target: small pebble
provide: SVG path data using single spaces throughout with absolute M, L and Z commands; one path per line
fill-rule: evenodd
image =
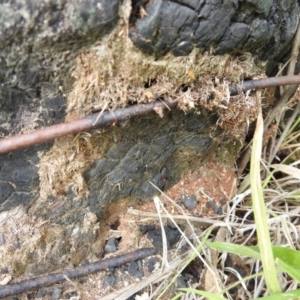
M 62 293 L 62 289 L 58 288 L 54 288 L 51 298 L 53 300 L 59 300 L 60 297 Z
M 5 244 L 5 240 L 4 237 L 0 232 L 0 246 Z
M 183 276 L 180 275 L 177 279 L 176 285 L 178 289 L 181 288 L 186 288 L 187 286 L 187 284 L 183 277 Z
M 9 271 L 8 267 L 5 267 L 1 269 L 0 272 L 2 274 L 10 273 L 9 272 Z
M 156 257 L 151 257 L 153 258 L 150 258 L 147 264 L 148 270 L 150 272 L 154 271 L 155 270 L 155 266 L 158 261 Z
M 169 248 L 176 244 L 180 239 L 181 235 L 179 231 L 175 226 L 171 225 L 167 226 L 164 226 L 167 242 L 167 247 Z M 155 248 L 160 252 L 163 248 L 162 235 L 161 228 L 157 228 L 153 230 L 152 230 L 147 233 L 147 236 L 150 240 Z
M 46 289 L 42 288 L 40 289 L 39 289 L 36 296 L 37 298 L 41 298 L 47 295 L 48 291 Z
M 21 247 L 21 243 L 19 242 L 15 243 L 14 242 L 13 247 L 16 249 L 20 249 Z
M 146 234 L 147 232 L 155 229 L 155 226 L 153 225 L 141 225 L 140 224 L 139 229 L 142 233 L 142 234 Z
M 116 283 L 122 282 L 122 278 L 119 276 L 114 277 L 116 278 L 116 279 L 115 283 L 118 284 Z
M 35 297 L 35 293 L 30 293 L 28 294 L 27 295 L 27 299 L 29 300 L 33 300 Z
M 128 270 L 128 272 L 130 275 L 140 279 L 144 276 L 143 269 L 143 265 L 141 261 L 137 261 L 139 262 L 133 262 L 129 265 Z
M 103 286 L 106 287 L 111 287 L 116 281 L 116 277 L 113 275 L 107 275 L 105 276 L 104 277 L 104 281 Z
M 135 275 L 139 268 L 138 269 L 138 265 L 137 262 L 134 262 L 130 263 L 130 264 L 128 268 L 128 271 L 130 275 L 135 276 Z
M 70 291 L 72 292 L 68 292 L 65 294 L 65 298 L 70 299 L 73 297 L 78 296 L 78 295 L 77 291 Z
M 107 253 L 112 253 L 117 251 L 118 241 L 116 238 L 109 238 L 105 246 L 104 251 Z
M 135 275 L 136 278 L 141 279 L 145 276 L 144 275 L 143 271 L 137 271 Z
M 180 199 L 181 203 L 188 209 L 191 210 L 195 209 L 195 208 L 197 204 L 197 199 L 195 195 L 190 195 L 192 196 L 181 196 Z

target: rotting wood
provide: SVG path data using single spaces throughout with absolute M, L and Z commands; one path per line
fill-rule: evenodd
M 155 248 L 144 248 L 133 252 L 121 255 L 106 259 L 93 263 L 78 267 L 71 270 L 67 270 L 63 272 L 59 273 L 53 273 L 39 277 L 34 278 L 22 281 L 21 282 L 0 287 L 0 298 L 11 296 L 24 292 L 35 289 L 52 285 L 61 281 L 64 281 L 70 278 L 80 277 L 83 276 L 110 268 L 118 267 L 124 264 L 143 259 L 156 254 Z
M 99 112 L 71 122 L 54 125 L 23 134 L 7 138 L 0 140 L 0 154 L 16 150 L 35 145 L 61 137 L 72 134 L 97 128 L 109 126 L 136 117 L 143 116 L 152 112 L 157 108 L 168 109 L 176 107 L 178 102 L 176 101 L 158 101 L 150 103 L 133 105 L 125 108 L 118 109 L 112 112 L 106 111 L 99 116 Z M 290 76 L 273 77 L 255 80 L 246 81 L 239 85 L 229 86 L 229 92 L 231 96 L 248 90 L 252 90 L 270 87 L 300 84 L 300 75 L 294 75 Z

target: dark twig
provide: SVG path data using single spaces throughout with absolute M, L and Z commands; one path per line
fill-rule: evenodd
M 79 132 L 107 126 L 126 120 L 151 113 L 156 108 L 160 108 L 164 109 L 169 108 L 173 108 L 177 105 L 177 101 L 170 102 L 166 101 L 162 102 L 158 101 L 152 103 L 135 105 L 113 111 L 114 112 L 104 112 L 99 118 L 99 114 L 94 114 L 81 119 L 66 123 L 51 126 L 31 132 L 16 136 L 7 138 L 0 140 L 0 154 L 31 146 L 38 144 L 71 134 L 75 134 Z M 300 75 L 296 75 L 292 76 L 286 76 L 247 81 L 241 84 L 229 87 L 230 94 L 232 95 L 249 90 L 254 89 L 264 88 L 272 86 L 292 85 L 300 83 Z
M 71 270 L 67 270 L 63 272 L 59 273 L 53 273 L 39 277 L 34 278 L 27 280 L 22 281 L 18 283 L 4 286 L 0 286 L 0 298 L 6 297 L 18 294 L 30 290 L 48 286 L 59 282 L 64 281 L 70 278 L 80 277 L 103 270 L 120 266 L 124 264 L 146 258 L 157 253 L 154 248 L 144 248 L 131 253 L 125 254 L 110 258 L 97 262 L 75 268 Z

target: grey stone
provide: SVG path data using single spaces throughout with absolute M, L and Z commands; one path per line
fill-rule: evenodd
M 1 232 L 0 234 L 0 246 L 5 244 L 5 239 L 3 234 Z
M 192 210 L 196 207 L 197 203 L 197 199 L 195 195 L 190 195 L 192 196 L 182 196 L 180 197 L 180 201 L 187 209 Z
M 118 241 L 116 238 L 109 238 L 107 242 L 106 243 L 104 250 L 104 251 L 108 253 L 112 253 L 117 251 Z
M 176 285 L 178 289 L 180 288 L 184 288 L 188 287 L 186 282 L 182 275 L 178 276 L 176 283 Z
M 69 299 L 73 297 L 78 296 L 78 292 L 76 291 L 73 291 L 65 293 L 64 297 L 65 295 L 65 298 Z
M 60 297 L 62 293 L 62 289 L 58 288 L 54 288 L 51 298 L 53 300 L 58 300 Z
M 109 287 L 113 286 L 116 282 L 116 277 L 113 275 L 108 275 L 104 276 L 104 281 L 103 286 L 105 287 Z
M 172 226 L 164 226 L 165 234 L 166 234 L 167 244 L 168 249 L 175 245 L 180 239 L 181 235 L 178 229 L 176 228 L 172 228 Z M 158 251 L 161 251 L 163 248 L 162 233 L 161 228 L 157 228 L 153 230 L 150 230 L 147 234 L 147 236 Z
M 147 263 L 148 271 L 151 272 L 155 269 L 155 265 L 158 261 L 156 257 L 153 257 L 149 259 Z
M 40 288 L 42 289 L 39 289 L 36 296 L 37 298 L 41 298 L 47 295 L 48 293 L 48 291 L 44 288 Z
M 141 261 L 136 261 L 138 262 L 134 262 L 130 263 L 129 267 L 128 268 L 128 272 L 130 275 L 140 279 L 144 276 L 143 270 L 143 266 Z

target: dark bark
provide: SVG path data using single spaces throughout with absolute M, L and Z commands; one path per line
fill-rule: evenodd
M 204 1 L 182 0 L 178 1 L 150 0 L 144 6 L 147 16 L 143 18 L 132 18 L 134 26 L 130 32 L 130 36 L 137 47 L 146 52 L 158 56 L 164 55 L 170 51 L 175 55 L 188 55 L 193 48 L 200 48 L 204 50 L 209 50 L 213 47 L 215 53 L 236 53 L 249 52 L 264 61 L 270 61 L 284 52 L 291 47 L 291 42 L 296 31 L 299 18 L 299 4 L 297 0 L 253 0 L 240 1 L 236 0 L 226 1 Z M 142 1 L 136 1 L 138 6 L 143 6 Z M 138 16 L 137 7 L 134 13 Z

